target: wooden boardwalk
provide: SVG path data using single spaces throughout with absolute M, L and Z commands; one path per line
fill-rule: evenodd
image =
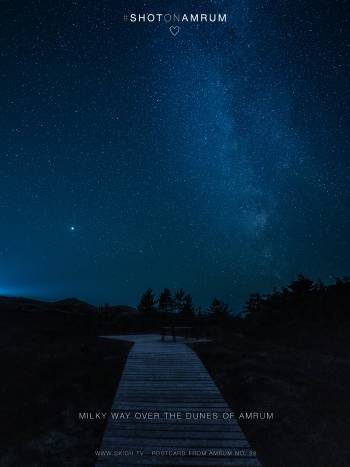
M 96 467 L 111 466 L 198 466 L 202 467 L 211 466 L 242 466 L 259 467 L 260 465 L 235 419 L 227 419 L 231 414 L 230 409 L 202 363 L 195 353 L 180 340 L 175 343 L 170 341 L 162 342 L 157 334 L 138 336 L 113 336 L 116 338 L 135 342 L 129 354 L 113 404 L 112 413 L 119 416 L 122 412 L 125 418 L 116 420 L 109 418 L 97 462 Z

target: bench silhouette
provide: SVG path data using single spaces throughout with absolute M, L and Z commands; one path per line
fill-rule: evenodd
M 167 335 L 172 336 L 174 342 L 176 342 L 176 335 L 182 335 L 182 333 L 186 340 L 187 339 L 191 337 L 193 328 L 190 326 L 166 326 L 161 328 L 161 340 L 164 341 Z

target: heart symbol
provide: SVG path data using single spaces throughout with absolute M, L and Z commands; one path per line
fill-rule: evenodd
M 177 36 L 180 31 L 180 27 L 178 26 L 170 26 L 169 30 L 170 30 L 171 33 L 174 37 Z

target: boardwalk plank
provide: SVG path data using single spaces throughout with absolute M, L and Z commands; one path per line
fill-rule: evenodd
M 158 466 L 205 467 L 259 467 L 259 462 L 254 458 L 235 458 L 231 457 L 227 458 L 215 458 L 201 457 L 189 459 L 184 457 L 146 456 L 138 456 L 135 455 L 131 456 L 115 457 L 113 458 L 107 457 L 100 460 L 99 465 L 104 466 L 112 466 L 116 465 L 127 466 L 140 466 L 138 465 Z
M 222 440 L 208 438 L 202 439 L 196 439 L 178 438 L 174 439 L 169 437 L 167 438 L 132 438 L 105 436 L 102 445 L 102 449 L 134 449 L 145 448 L 154 450 L 163 449 L 177 449 L 188 448 L 192 449 L 209 448 L 217 449 L 246 448 L 250 446 L 245 439 L 236 440 L 230 439 L 220 439 Z
M 237 433 L 229 431 L 224 432 L 220 431 L 193 431 L 193 429 L 187 433 L 183 431 L 175 431 L 171 429 L 162 431 L 156 430 L 143 430 L 131 429 L 127 430 L 118 428 L 114 430 L 110 430 L 106 436 L 125 438 L 129 437 L 134 439 L 135 438 L 160 439 L 165 438 L 180 439 L 182 438 L 191 440 L 200 439 L 207 439 L 216 440 L 214 439 L 222 440 L 226 439 L 233 440 L 245 439 L 243 434 L 239 432 Z

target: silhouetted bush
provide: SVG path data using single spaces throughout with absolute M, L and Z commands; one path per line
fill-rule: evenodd
M 348 278 L 338 279 L 335 284 L 325 285 L 320 281 L 314 282 L 300 274 L 291 284 L 267 295 L 252 294 L 246 303 L 242 315 L 245 330 L 254 334 L 270 338 L 284 338 L 289 337 L 299 339 L 324 335 L 342 329 L 346 330 L 350 323 L 350 282 Z

